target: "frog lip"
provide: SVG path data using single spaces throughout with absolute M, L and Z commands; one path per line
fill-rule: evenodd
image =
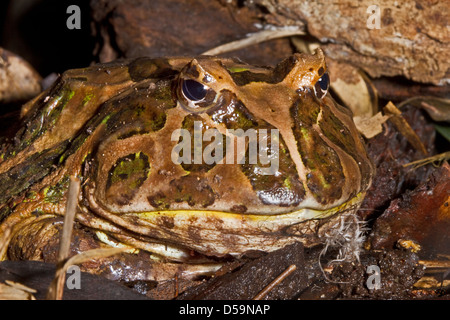
M 313 236 L 321 220 L 337 215 L 342 212 L 356 207 L 364 195 L 359 194 L 341 206 L 321 211 L 306 208 L 288 213 L 275 215 L 263 215 L 232 213 L 206 210 L 185 210 L 119 213 L 110 212 L 96 201 L 93 188 L 89 188 L 86 193 L 89 209 L 102 218 L 128 231 L 153 239 L 157 242 L 177 245 L 206 255 L 219 256 L 229 255 L 238 256 L 249 250 L 259 250 L 270 251 L 278 249 L 290 243 L 303 240 Z M 297 234 L 291 230 L 295 225 L 301 231 Z

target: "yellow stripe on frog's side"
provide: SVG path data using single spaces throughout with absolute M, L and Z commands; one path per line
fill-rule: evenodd
M 249 250 L 256 250 L 273 251 L 296 241 L 308 242 L 312 240 L 304 237 L 301 231 L 296 232 L 288 231 L 289 227 L 297 226 L 308 228 L 315 228 L 321 219 L 330 218 L 339 212 L 356 209 L 363 198 L 365 193 L 360 193 L 342 205 L 324 211 L 305 208 L 288 213 L 275 215 L 265 215 L 230 213 L 218 211 L 200 210 L 166 210 L 150 212 L 137 212 L 120 214 L 109 212 L 97 203 L 90 192 L 89 199 L 90 207 L 100 216 L 128 230 L 138 234 L 150 237 L 158 242 L 169 245 L 181 246 L 208 255 L 221 256 L 229 254 L 234 256 L 239 255 Z
M 349 201 L 336 207 L 325 210 L 320 210 L 305 208 L 288 213 L 273 215 L 266 215 L 248 214 L 224 212 L 220 211 L 202 210 L 194 210 L 190 211 L 182 210 L 172 210 L 149 212 L 131 213 L 125 214 L 136 216 L 143 220 L 150 221 L 157 219 L 163 216 L 181 219 L 189 219 L 195 217 L 196 219 L 203 218 L 213 218 L 218 220 L 229 221 L 235 220 L 244 221 L 249 224 L 258 223 L 258 227 L 266 227 L 272 223 L 280 230 L 280 226 L 286 226 L 312 219 L 324 219 L 330 217 L 336 213 L 341 212 L 361 202 L 364 197 L 364 193 L 360 193 Z M 261 223 L 269 224 L 266 226 L 261 225 Z M 208 226 L 202 225 L 203 229 Z

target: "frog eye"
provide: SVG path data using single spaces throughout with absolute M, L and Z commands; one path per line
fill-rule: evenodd
M 182 91 L 185 97 L 190 100 L 194 102 L 200 101 L 205 98 L 207 93 L 208 87 L 196 81 L 192 80 L 184 80 L 182 83 Z
M 318 98 L 321 99 L 326 95 L 329 87 L 330 81 L 329 76 L 327 72 L 325 72 L 319 79 L 315 84 L 314 87 L 315 93 Z
M 179 85 L 179 98 L 182 106 L 189 111 L 196 112 L 200 112 L 204 111 L 214 105 L 215 105 L 217 95 L 215 91 L 202 83 L 195 80 L 189 79 L 181 79 Z

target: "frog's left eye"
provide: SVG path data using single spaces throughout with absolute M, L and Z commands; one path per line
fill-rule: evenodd
M 319 79 L 314 86 L 315 93 L 318 98 L 320 99 L 324 97 L 327 93 L 329 87 L 330 81 L 329 76 L 327 72 L 325 72 Z
M 217 95 L 215 91 L 202 83 L 195 80 L 189 79 L 180 79 L 178 91 L 178 95 L 182 106 L 189 111 L 194 112 L 201 112 L 206 110 L 215 105 Z

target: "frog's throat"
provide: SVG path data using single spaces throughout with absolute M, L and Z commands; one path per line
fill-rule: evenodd
M 223 256 L 227 255 L 238 256 L 250 250 L 274 251 L 296 241 L 302 242 L 306 245 L 318 244 L 318 240 L 311 240 L 311 229 L 317 229 L 320 221 L 341 213 L 356 210 L 364 197 L 364 192 L 360 193 L 342 205 L 325 210 L 317 210 L 306 208 L 283 214 L 269 215 L 244 214 L 202 210 L 194 210 L 190 211 L 182 210 L 165 210 L 150 212 L 111 213 L 95 201 L 93 188 L 87 192 L 90 210 L 102 218 L 129 231 L 148 237 L 154 241 L 156 247 L 163 245 L 176 248 L 181 247 L 207 255 L 216 256 Z M 130 244 L 152 252 L 151 245 L 139 246 L 136 242 Z M 161 254 L 160 248 L 157 253 Z

